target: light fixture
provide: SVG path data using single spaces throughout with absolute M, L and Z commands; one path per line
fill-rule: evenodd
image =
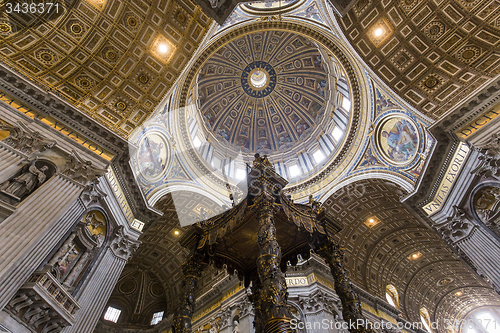
M 367 227 L 372 228 L 381 222 L 376 216 L 370 216 L 372 217 L 367 218 L 364 223 Z
M 179 235 L 179 231 L 177 230 L 175 230 L 174 233 L 174 235 Z
M 163 54 L 167 53 L 169 49 L 167 44 L 163 43 L 159 43 L 161 44 L 158 44 L 158 52 L 162 54 Z
M 417 260 L 422 257 L 422 253 L 418 252 L 415 252 L 413 253 L 408 256 L 409 261 L 410 260 Z
M 377 37 L 381 37 L 384 33 L 385 32 L 383 28 L 381 27 L 380 27 L 374 30 L 374 36 Z
M 454 294 L 457 296 L 461 296 L 463 293 L 459 291 Z

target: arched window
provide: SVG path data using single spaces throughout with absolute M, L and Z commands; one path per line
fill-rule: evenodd
M 386 286 L 386 298 L 388 302 L 388 303 L 397 308 L 399 308 L 399 298 L 397 290 L 393 285 L 390 284 Z
M 423 306 L 420 310 L 420 317 L 423 324 L 425 328 L 429 333 L 433 333 L 432 329 L 431 328 L 431 323 L 430 316 L 427 309 L 424 307 Z

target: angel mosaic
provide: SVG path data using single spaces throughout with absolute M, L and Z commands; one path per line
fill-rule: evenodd
M 393 161 L 397 163 L 403 163 L 409 161 L 416 153 L 418 146 L 418 135 L 416 130 L 409 120 L 402 118 L 393 118 L 386 122 L 383 126 L 380 139 L 383 152 Z
M 154 177 L 160 174 L 163 170 L 165 166 L 167 154 L 166 147 L 164 142 L 162 138 L 157 135 L 153 134 L 145 138 L 141 143 L 137 156 L 138 165 L 141 172 L 144 176 L 149 177 Z

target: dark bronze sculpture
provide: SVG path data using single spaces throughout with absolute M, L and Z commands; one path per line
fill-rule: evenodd
M 277 333 L 292 332 L 290 325 L 291 314 L 287 307 L 287 288 L 284 274 L 289 260 L 295 266 L 298 253 L 305 259 L 309 259 L 311 249 L 322 256 L 330 267 L 335 281 L 335 290 L 341 299 L 344 321 L 356 323 L 349 331 L 358 333 L 371 331 L 365 328 L 359 297 L 353 288 L 345 270 L 342 265 L 343 252 L 333 240 L 333 235 L 341 230 L 341 226 L 311 198 L 308 205 L 296 204 L 282 192 L 287 181 L 276 173 L 267 158 L 256 154 L 253 166 L 247 176 L 246 184 L 239 184 L 248 190 L 247 198 L 226 212 L 201 222 L 186 233 L 180 241 L 181 245 L 191 250 L 192 255 L 184 265 L 183 270 L 186 278 L 180 306 L 174 318 L 173 333 L 186 333 L 191 331 L 191 319 L 195 305 L 194 292 L 201 269 L 210 262 L 220 269 L 225 266 L 230 274 L 236 269 L 240 280 L 244 280 L 245 286 L 252 285 L 250 299 L 253 303 L 255 314 L 254 326 L 257 333 Z

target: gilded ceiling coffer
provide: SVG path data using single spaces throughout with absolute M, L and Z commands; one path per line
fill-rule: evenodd
M 297 264 L 298 253 L 305 259 L 309 259 L 311 248 L 322 255 L 330 266 L 335 282 L 335 289 L 342 302 L 344 321 L 354 321 L 357 325 L 351 332 L 369 332 L 365 327 L 359 297 L 353 288 L 342 264 L 342 250 L 334 242 L 332 236 L 342 229 L 340 225 L 311 198 L 308 205 L 294 203 L 282 190 L 288 182 L 276 172 L 266 156 L 262 157 L 257 154 L 245 181 L 237 185 L 247 194 L 246 198 L 229 210 L 219 215 L 200 222 L 187 231 L 180 240 L 181 245 L 191 250 L 192 255 L 184 265 L 183 269 L 186 279 L 180 306 L 175 316 L 173 328 L 174 333 L 191 332 L 191 319 L 194 308 L 194 291 L 200 272 L 210 261 L 219 269 L 225 267 L 230 274 L 237 270 L 239 279 L 244 281 L 245 287 L 252 285 L 250 298 L 253 304 L 255 313 L 254 325 L 256 333 L 271 333 L 292 332 L 290 321 L 291 315 L 287 307 L 287 287 L 284 275 L 288 261 L 293 265 Z

